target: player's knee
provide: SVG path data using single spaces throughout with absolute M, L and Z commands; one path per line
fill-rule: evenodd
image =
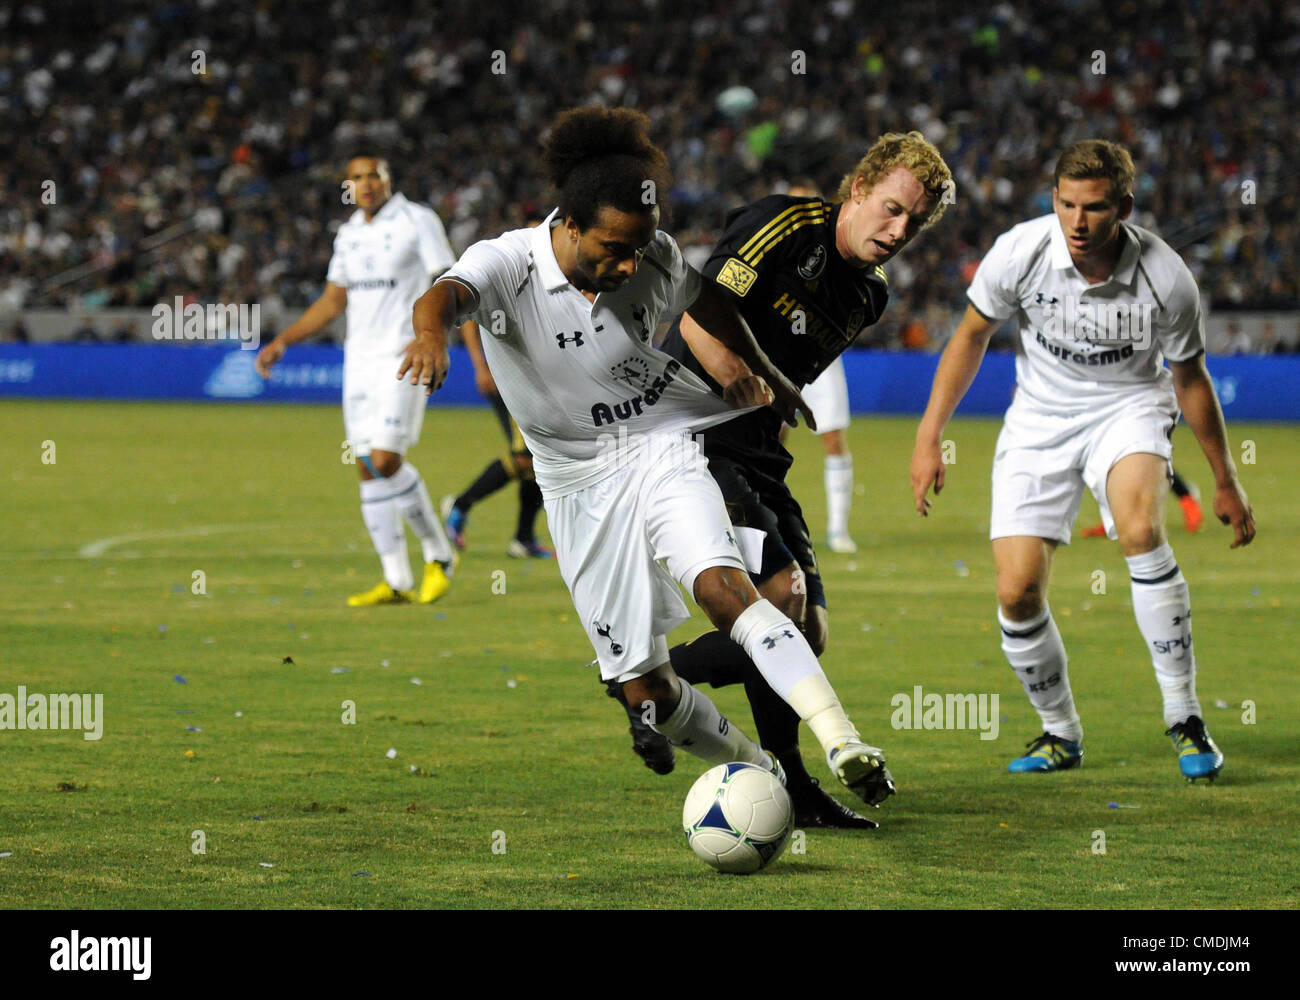
M 622 692 L 630 707 L 647 711 L 653 706 L 653 718 L 663 720 L 670 716 L 680 700 L 681 689 L 674 675 L 666 677 L 654 672 L 625 682 Z
M 693 589 L 696 602 L 706 614 L 714 626 L 725 634 L 729 634 L 736 620 L 744 610 L 758 600 L 758 594 L 748 576 L 744 571 L 729 566 L 715 566 L 704 570 L 696 578 Z
M 1146 520 L 1140 520 L 1136 523 L 1116 524 L 1117 535 L 1123 553 L 1127 556 L 1144 554 L 1153 550 L 1164 543 L 1164 535 L 1159 525 Z
M 1042 610 L 1044 599 L 1043 591 L 1038 581 L 1019 578 L 1011 578 L 998 581 L 998 600 L 1004 614 L 1013 621 L 1023 621 L 1034 617 Z
M 384 478 L 389 478 L 399 470 L 402 462 L 402 456 L 396 453 L 376 450 L 370 454 L 370 463 L 375 474 Z

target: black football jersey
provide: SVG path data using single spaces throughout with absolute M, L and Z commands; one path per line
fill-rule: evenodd
M 884 269 L 878 266 L 853 267 L 836 250 L 834 234 L 841 206 L 819 199 L 773 195 L 730 213 L 723 236 L 702 269 L 703 274 L 731 293 L 759 344 L 775 366 L 799 388 L 812 381 L 855 340 L 862 329 L 879 321 L 887 303 L 888 287 Z

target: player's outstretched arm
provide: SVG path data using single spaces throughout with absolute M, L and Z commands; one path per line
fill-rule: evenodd
M 1224 417 L 1204 360 L 1204 354 L 1199 354 L 1193 359 L 1169 363 L 1176 395 L 1186 421 L 1196 437 L 1209 463 L 1215 479 L 1214 513 L 1222 523 L 1231 525 L 1234 532 L 1233 548 L 1250 543 L 1256 532 L 1254 517 L 1248 498 L 1237 477 L 1237 471 L 1228 446 Z
M 725 292 L 706 278 L 695 301 L 681 319 L 683 339 L 704 368 L 724 390 L 724 397 L 735 406 L 772 405 L 787 423 L 797 425 L 799 412 L 803 414 L 809 427 L 816 430 L 812 411 L 795 386 L 773 365 L 759 346 L 747 324 Z M 761 390 L 769 386 L 770 400 Z
M 970 305 L 940 358 L 926 410 L 918 427 L 910 469 L 910 477 L 917 513 L 926 517 L 930 503 L 926 495 L 932 484 L 936 497 L 945 484 L 945 466 L 941 453 L 942 435 L 957 406 L 970 387 L 982 361 L 992 334 L 999 323 L 985 317 Z
M 327 282 L 324 293 L 304 311 L 298 319 L 258 352 L 254 369 L 264 378 L 268 378 L 272 367 L 283 357 L 288 347 L 317 333 L 345 310 L 347 306 L 347 292 L 342 286 Z
M 443 385 L 449 370 L 448 335 L 457 315 L 469 311 L 473 306 L 473 296 L 469 289 L 458 281 L 448 279 L 437 282 L 415 302 L 412 319 L 415 338 L 406 348 L 404 358 L 397 372 L 398 380 L 409 374 L 411 384 L 422 384 L 426 386 L 426 394 L 431 394 Z
M 486 361 L 481 342 L 481 335 L 477 323 L 468 320 L 460 329 L 461 336 L 470 356 L 474 371 L 476 386 L 481 395 L 488 398 L 497 394 L 497 388 Z

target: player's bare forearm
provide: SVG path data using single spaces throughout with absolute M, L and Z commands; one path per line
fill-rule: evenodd
M 927 516 L 930 505 L 927 494 L 932 486 L 936 496 L 943 490 L 946 474 L 941 449 L 941 440 L 945 427 L 972 383 L 982 361 L 995 324 L 969 305 L 966 313 L 940 358 L 926 410 L 918 426 L 909 473 L 915 508 L 920 516 Z
M 476 370 L 488 368 L 481 344 L 481 334 L 477 324 L 473 321 L 468 321 L 460 327 L 460 334 Z
M 303 313 L 298 319 L 275 338 L 282 341 L 286 347 L 291 346 L 314 335 L 324 328 L 345 310 L 347 305 L 347 291 L 338 285 L 328 284 L 325 290 Z
M 815 429 L 815 420 L 808 406 L 792 383 L 772 364 L 755 339 L 752 331 L 738 311 L 728 293 L 706 278 L 696 300 L 682 317 L 681 326 L 684 340 L 704 368 L 724 389 L 743 381 L 757 379 L 767 382 L 773 397 L 772 404 L 788 423 L 797 423 L 797 414 L 802 412 L 809 427 Z
M 1211 380 L 1205 367 L 1203 354 L 1189 361 L 1170 363 L 1176 395 L 1187 423 L 1196 437 L 1211 467 L 1215 480 L 1215 493 L 1212 506 L 1215 515 L 1221 522 L 1232 526 L 1234 534 L 1232 548 L 1251 543 L 1256 533 L 1255 521 L 1249 500 L 1237 477 L 1237 470 L 1228 448 L 1225 421 Z
M 317 333 L 345 310 L 347 305 L 347 292 L 342 286 L 327 283 L 325 290 L 320 297 L 307 308 L 299 318 L 260 350 L 255 361 L 255 370 L 264 378 L 269 377 L 271 368 L 283 357 L 287 348 Z
M 1228 447 L 1225 420 L 1211 380 L 1205 367 L 1203 354 L 1189 361 L 1170 363 L 1176 396 L 1186 421 L 1196 437 L 1211 467 L 1217 487 L 1237 481 L 1237 471 Z
M 405 355 L 397 373 L 398 380 L 408 376 L 411 384 L 424 384 L 428 395 L 441 387 L 449 371 L 448 335 L 458 313 L 466 310 L 471 306 L 469 290 L 456 281 L 440 281 L 425 292 L 416 302 L 413 308 L 412 321 L 415 338 L 405 349 Z
M 688 312 L 682 315 L 680 327 L 683 337 L 688 347 L 704 369 L 720 385 L 725 386 L 736 379 L 752 374 L 752 370 L 745 360 L 706 330 Z
M 961 400 L 969 389 L 980 367 L 995 325 L 969 305 L 967 311 L 940 358 L 927 406 L 917 431 L 917 442 L 925 441 L 938 446 L 945 428 Z
M 477 323 L 468 320 L 460 329 L 460 334 L 472 361 L 476 386 L 482 396 L 489 397 L 496 395 L 498 391 L 484 355 L 481 342 L 481 333 Z

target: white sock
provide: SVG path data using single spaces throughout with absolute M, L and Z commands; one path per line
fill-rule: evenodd
M 395 590 L 409 591 L 413 587 L 414 581 L 405 543 L 405 534 L 398 504 L 391 494 L 388 480 L 372 479 L 360 483 L 361 506 L 362 516 L 382 565 L 386 581 Z
M 742 760 L 770 770 L 771 761 L 758 744 L 751 740 L 737 727 L 724 718 L 708 696 L 692 687 L 686 680 L 679 678 L 681 700 L 668 719 L 651 725 L 654 729 L 663 735 L 675 746 L 682 748 L 712 765 Z
M 849 453 L 842 455 L 826 455 L 824 463 L 824 480 L 827 499 L 828 521 L 828 536 L 847 534 L 849 510 L 851 506 L 853 490 L 853 470 L 852 457 Z
M 793 708 L 808 725 L 826 753 L 846 741 L 859 739 L 858 732 L 848 718 L 807 641 L 791 620 L 765 599 L 760 599 L 738 617 L 730 633 L 732 639 L 744 648 L 772 689 Z
M 1070 689 L 1067 666 L 1068 660 L 1062 639 L 1048 607 L 1044 606 L 1039 614 L 1025 622 L 1013 622 L 998 609 L 998 620 L 1002 630 L 1002 649 L 1039 716 L 1045 731 L 1072 742 L 1081 742 L 1083 732 Z
M 1165 543 L 1150 552 L 1125 558 L 1131 577 L 1131 592 L 1136 620 L 1151 655 L 1156 676 L 1163 698 L 1163 713 L 1167 727 L 1185 721 L 1189 715 L 1201 715 L 1201 708 L 1195 692 L 1196 665 L 1193 651 L 1189 589 L 1169 545 Z
M 392 495 L 397 503 L 402 516 L 420 540 L 425 563 L 440 562 L 449 568 L 452 561 L 451 545 L 443 526 L 435 511 L 425 484 L 418 470 L 408 461 L 404 461 L 396 473 L 387 479 Z

